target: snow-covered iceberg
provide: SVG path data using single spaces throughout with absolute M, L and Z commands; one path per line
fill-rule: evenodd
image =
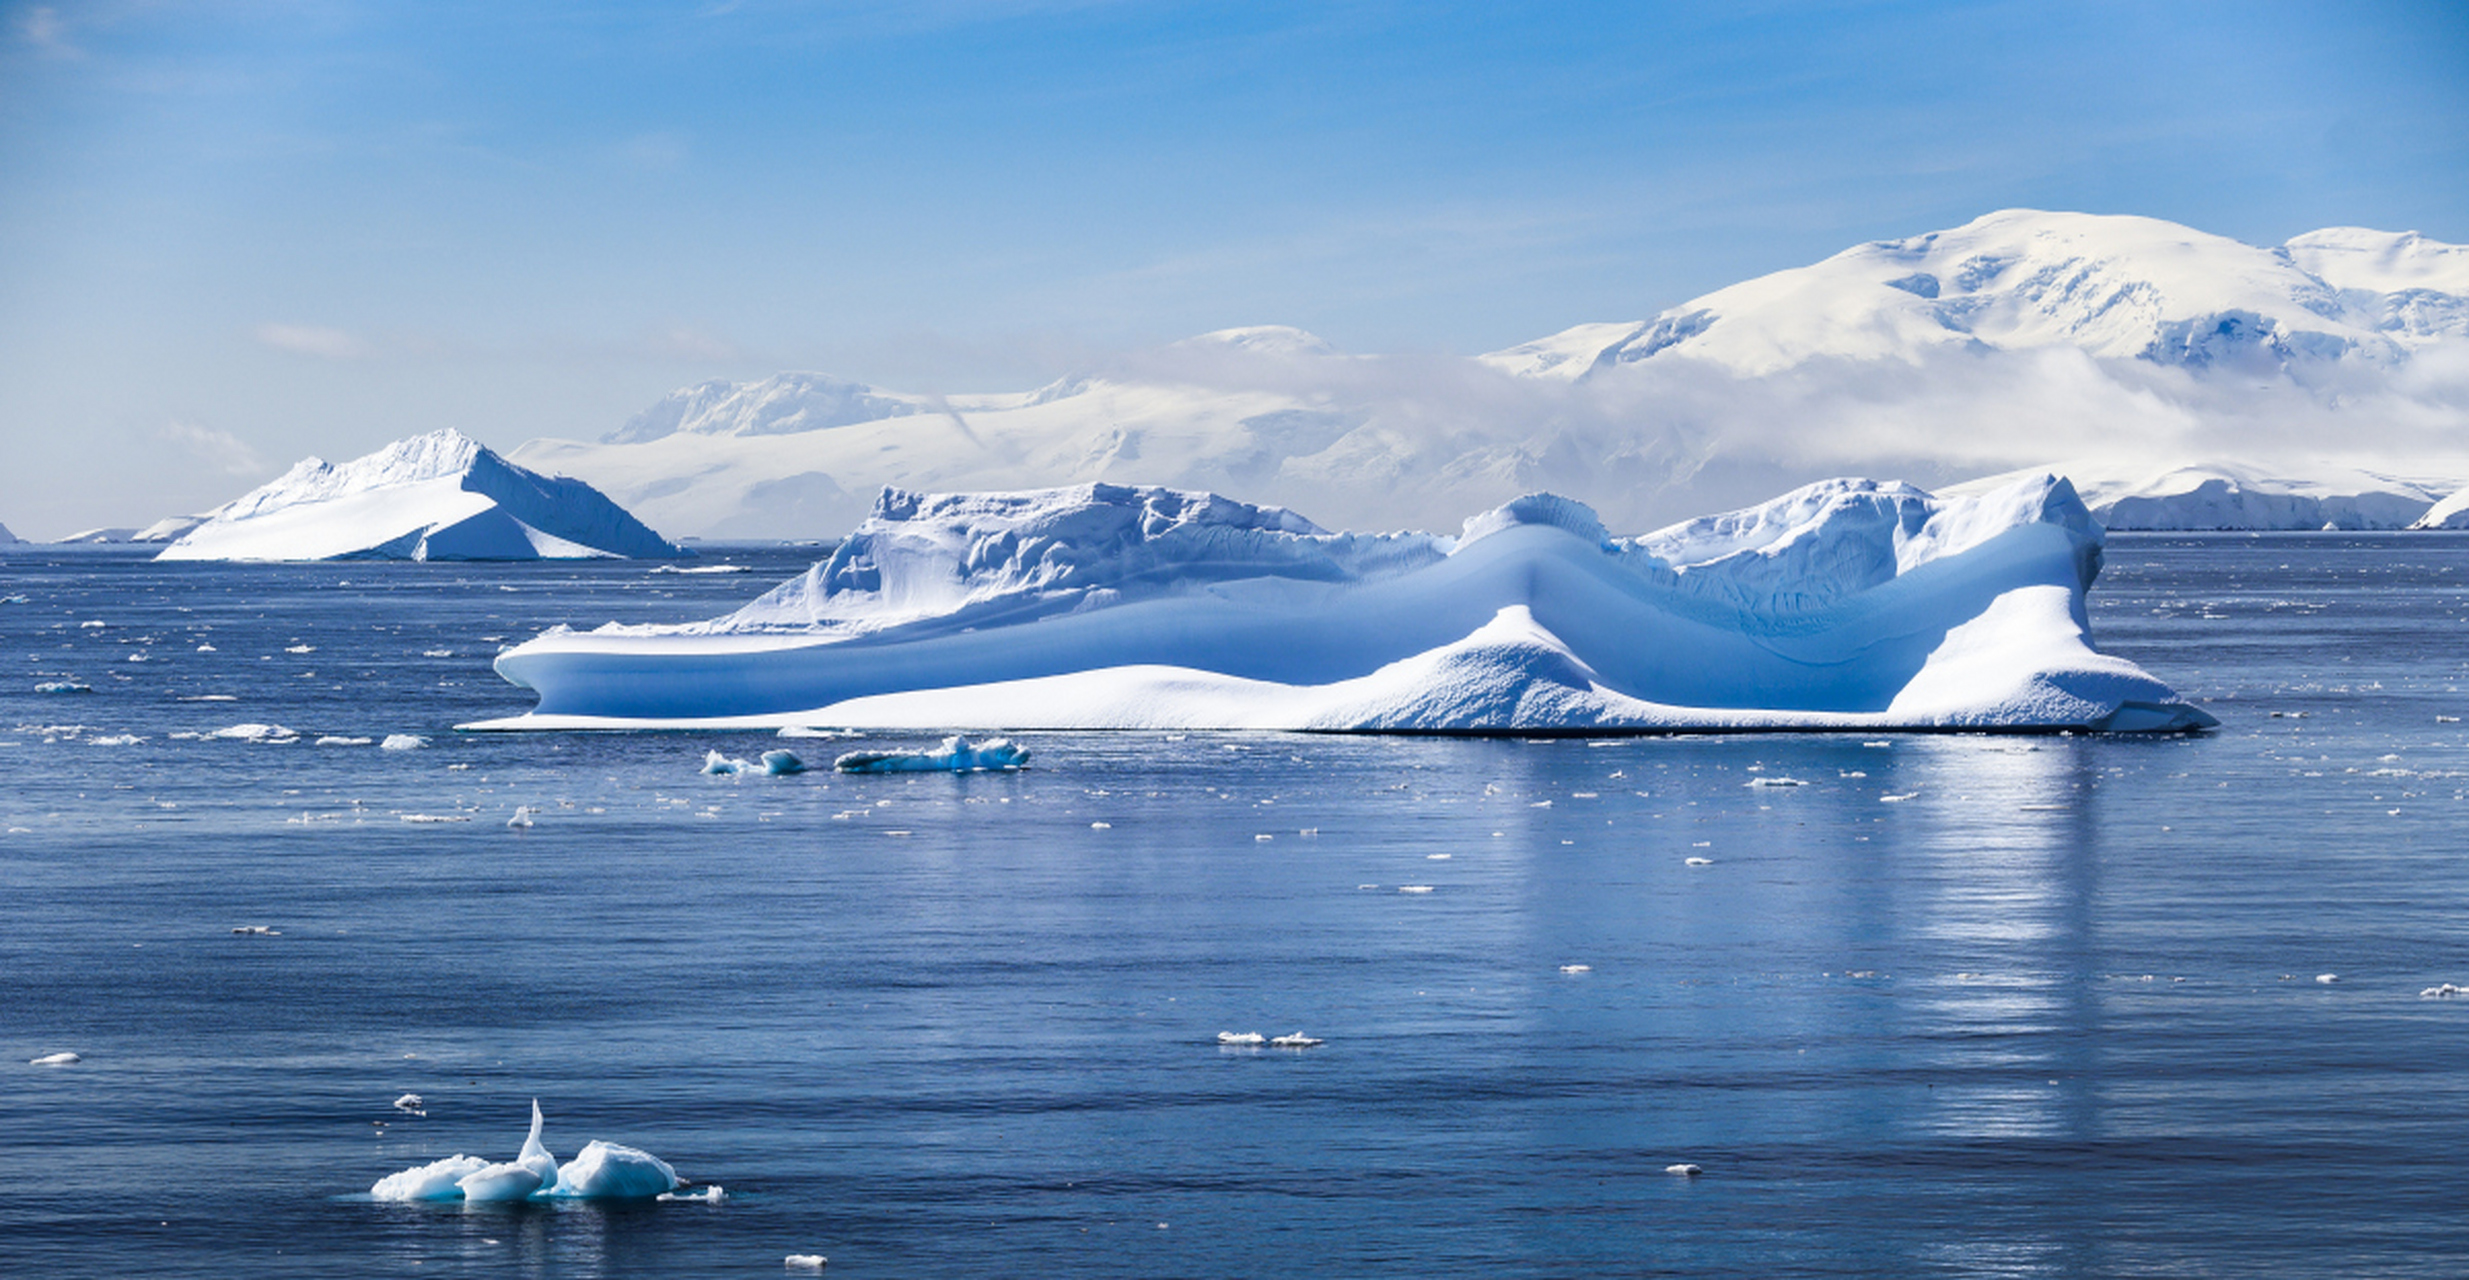
M 582 480 L 547 477 L 507 462 L 491 450 L 450 429 L 395 442 L 381 451 L 341 465 L 306 458 L 281 477 L 226 505 L 166 547 L 157 559 L 287 561 L 348 559 L 515 560 L 605 557 L 673 557 L 686 554 Z
M 2463 487 L 2432 506 L 2409 526 L 2414 529 L 2428 530 L 2443 529 L 2469 529 L 2469 487 Z
M 2184 730 L 2213 722 L 2132 664 L 2091 648 L 2084 597 L 2100 566 L 2103 534 L 2065 479 L 2043 475 L 1971 497 L 1943 501 L 1906 484 L 1844 479 L 1807 486 L 1757 507 L 1615 540 L 1585 505 L 1534 494 L 1467 521 L 1462 535 L 1329 533 L 1290 512 L 1192 491 L 1106 485 L 1006 494 L 926 495 L 891 489 L 831 558 L 727 617 L 681 626 L 553 630 L 499 656 L 497 671 L 540 697 L 534 712 L 471 728 L 757 727 L 1245 728 L 1342 731 L 1504 732 L 1702 729 L 2057 728 Z

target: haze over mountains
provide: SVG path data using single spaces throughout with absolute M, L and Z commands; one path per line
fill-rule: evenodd
M 1745 281 L 1636 321 L 1586 324 L 1481 357 L 1347 354 L 1300 330 L 1271 325 L 1214 332 L 1019 393 L 938 397 L 801 372 L 682 388 L 597 443 L 535 439 L 511 455 L 527 467 L 586 478 L 658 528 L 717 536 L 833 536 L 862 518 L 880 484 L 951 492 L 1104 481 L 1207 489 L 1296 509 L 1333 528 L 1437 527 L 1526 491 L 1552 489 L 1595 505 L 1614 529 L 1641 530 L 1836 474 L 1877 475 L 1938 487 L 2025 468 L 2064 469 L 2106 517 L 2132 497 L 2145 518 L 2308 527 L 2404 524 L 2469 481 L 2469 249 L 2408 234 L 2335 227 L 2262 248 L 2152 218 L 2006 210 L 1953 229 L 1857 246 L 1816 264 Z

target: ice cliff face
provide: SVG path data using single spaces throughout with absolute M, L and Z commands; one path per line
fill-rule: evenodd
M 443 430 L 397 442 L 373 454 L 339 465 L 312 458 L 303 460 L 279 478 L 223 506 L 165 548 L 158 558 L 168 560 L 472 559 L 495 560 L 613 556 L 672 557 L 683 553 L 583 481 L 546 477 L 512 464 L 456 431 Z
M 2096 356 L 2199 369 L 2278 369 L 2293 362 L 2359 359 L 2388 365 L 2434 339 L 2469 337 L 2469 250 L 2399 234 L 2340 229 L 2309 233 L 2280 248 L 2261 248 L 2151 218 L 2008 210 L 1944 231 L 1857 246 L 1822 262 L 1730 286 L 1631 325 L 1587 325 L 1484 357 L 1501 368 L 1528 375 L 1580 379 L 1673 352 L 1759 375 L 1819 358 L 1904 359 L 1931 348 L 1978 346 L 2000 349 L 2071 346 Z
M 2101 531 L 2065 481 L 2042 475 L 1973 498 L 1944 501 L 1906 485 L 1845 479 L 1809 486 L 1750 509 L 1615 540 L 1583 503 L 1533 494 L 1469 520 L 1460 536 L 1330 534 L 1290 513 L 1199 493 L 1123 485 L 970 496 L 892 492 L 832 559 L 732 616 L 700 624 L 551 632 L 500 657 L 500 674 L 541 695 L 535 714 L 483 727 L 561 727 L 675 723 L 935 727 L 1197 727 L 1485 732 L 1670 728 L 2058 727 L 2187 728 L 2209 721 L 2131 665 L 2090 650 L 2082 599 L 2099 567 Z

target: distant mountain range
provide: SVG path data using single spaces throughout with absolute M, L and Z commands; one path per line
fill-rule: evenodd
M 1200 488 L 1294 508 L 1333 528 L 1431 527 L 1537 488 L 1591 502 L 1616 529 L 1643 529 L 1831 475 L 1866 474 L 1941 486 L 2024 469 L 2065 470 L 2103 517 L 2120 527 L 2399 527 L 2469 484 L 2469 249 L 2409 234 L 2334 227 L 2263 248 L 2151 218 L 2005 210 L 1946 231 L 1856 246 L 1821 262 L 1729 286 L 1639 321 L 1588 324 L 1476 358 L 1352 355 L 1296 328 L 1224 329 L 1018 393 L 941 396 L 888 390 L 810 372 L 675 391 L 598 442 L 531 440 L 510 456 L 531 469 L 582 477 L 658 527 L 723 536 L 833 536 L 861 519 L 881 484 L 948 492 L 1108 481 Z

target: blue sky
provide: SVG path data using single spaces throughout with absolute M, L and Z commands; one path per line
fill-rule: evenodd
M 921 391 L 1029 387 L 1105 353 L 1237 324 L 1296 323 L 1353 350 L 1482 352 L 1591 320 L 1635 319 L 1731 281 L 2014 205 L 2149 214 L 2263 244 L 2323 225 L 2359 224 L 2469 242 L 2469 7 L 2439 2 L 1594 4 L 976 3 L 398 4 L 67 0 L 0 11 L 0 442 L 0 519 L 27 537 L 211 506 L 311 451 L 335 458 L 448 424 L 505 448 L 538 434 L 594 438 L 676 384 L 803 367 Z

